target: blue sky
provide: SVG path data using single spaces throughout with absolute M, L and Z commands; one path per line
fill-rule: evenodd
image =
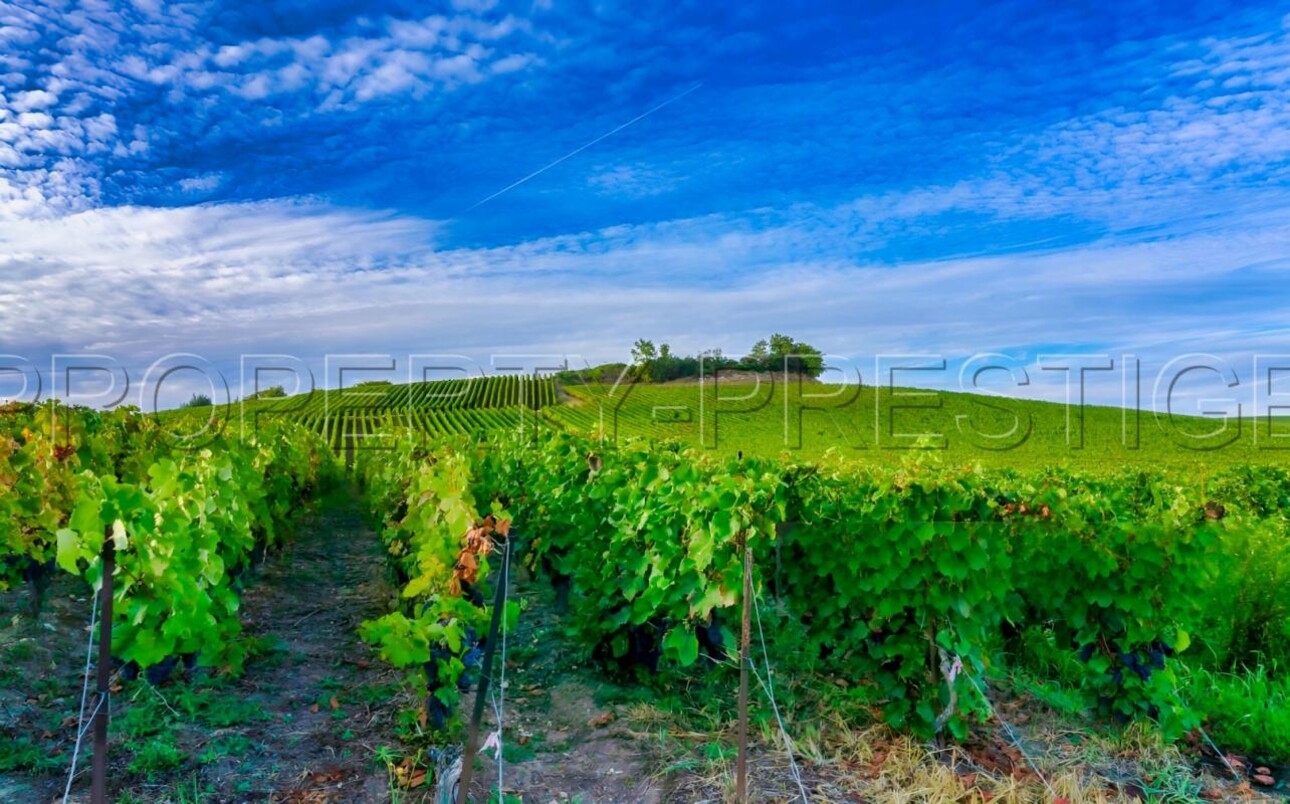
M 786 4 L 488 2 L 88 2 L 0 3 L 0 350 L 45 364 L 54 352 L 113 354 L 136 375 L 167 352 L 195 351 L 234 374 L 241 352 L 291 352 L 314 362 L 327 352 L 458 352 L 482 361 L 496 351 L 566 354 L 591 361 L 621 359 L 636 336 L 735 353 L 769 331 L 786 331 L 840 356 L 933 352 L 954 359 L 995 350 L 1029 361 L 1045 351 L 1133 353 L 1160 364 L 1184 350 L 1216 353 L 1246 372 L 1254 352 L 1285 352 L 1290 225 L 1290 18 L 1280 4 L 998 2 Z

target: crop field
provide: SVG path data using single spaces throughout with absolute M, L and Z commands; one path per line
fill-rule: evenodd
M 1062 406 L 900 389 L 821 403 L 828 386 L 703 388 L 695 384 L 637 385 L 619 400 L 588 387 L 509 377 L 469 383 L 381 384 L 165 416 L 14 405 L 0 413 L 0 513 L 4 524 L 0 703 L 15 715 L 0 731 L 0 789 L 15 800 L 46 800 L 62 789 L 67 762 L 95 754 L 86 733 L 98 714 L 75 645 L 102 610 L 105 556 L 115 561 L 111 634 L 110 788 L 120 800 L 233 800 L 246 795 L 429 801 L 456 778 L 476 696 L 494 692 L 481 724 L 510 754 L 478 753 L 471 795 L 495 798 L 517 768 L 520 801 L 576 789 L 591 800 L 694 800 L 731 794 L 733 757 L 746 747 L 752 780 L 772 799 L 880 800 L 914 784 L 938 791 L 927 800 L 1193 800 L 1277 794 L 1290 753 L 1290 531 L 1290 473 L 1267 446 L 1286 423 L 1271 419 L 1197 462 L 1191 436 L 1212 431 L 1213 420 L 1144 421 L 1132 450 L 1121 410 L 1091 408 L 1072 436 Z M 199 451 L 179 436 L 203 417 L 220 426 Z M 736 706 L 741 667 L 755 674 L 748 713 Z M 631 772 L 591 783 L 594 768 L 613 761 Z M 754 734 L 746 746 L 731 729 L 746 719 Z M 24 677 L 50 666 L 33 697 Z M 329 746 L 327 762 L 310 761 L 307 746 Z M 1026 436 L 996 440 L 1021 420 Z M 230 427 L 244 410 L 256 427 Z
M 290 397 L 255 400 L 229 406 L 226 416 L 254 425 L 261 421 L 290 421 L 320 435 L 334 450 L 351 449 L 356 445 L 377 446 L 388 443 L 392 434 L 401 429 L 411 429 L 433 436 L 517 429 L 537 424 L 539 410 L 556 403 L 556 385 L 551 379 L 505 375 L 396 385 L 381 383 L 362 385 L 342 391 L 331 390 Z M 191 411 L 179 415 L 192 417 Z

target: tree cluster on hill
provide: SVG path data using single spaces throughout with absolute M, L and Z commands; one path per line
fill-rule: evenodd
M 696 378 L 704 374 L 710 375 L 717 370 L 738 370 L 754 372 L 787 372 L 817 378 L 824 369 L 822 353 L 814 347 L 777 332 L 769 338 L 757 341 L 747 354 L 738 359 L 726 357 L 719 349 L 697 355 L 675 355 L 668 344 L 664 343 L 656 347 L 653 341 L 640 338 L 632 348 L 633 367 L 636 379 L 652 382 L 664 382 L 677 379 Z
M 278 385 L 263 389 L 256 393 L 246 396 L 246 400 L 281 398 L 285 398 L 287 395 L 284 386 Z

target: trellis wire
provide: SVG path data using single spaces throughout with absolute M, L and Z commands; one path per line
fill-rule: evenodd
M 77 736 L 68 777 L 63 796 L 63 802 L 67 801 L 76 772 L 82 740 L 88 726 L 85 726 L 85 711 L 87 703 L 95 633 L 95 626 L 97 622 L 98 604 L 99 595 L 96 591 L 92 596 L 93 601 L 91 613 L 82 691 L 77 723 Z M 102 704 L 101 698 L 91 714 L 90 721 L 92 722 Z

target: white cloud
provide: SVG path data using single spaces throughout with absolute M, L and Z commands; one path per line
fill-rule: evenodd
M 240 352 L 291 352 L 312 359 L 328 352 L 463 352 L 484 359 L 490 351 L 560 352 L 615 360 L 635 337 L 653 335 L 686 352 L 719 345 L 731 353 L 771 331 L 788 331 L 835 354 L 940 353 L 953 358 L 984 351 L 1020 351 L 1032 360 L 1036 344 L 1060 344 L 1112 354 L 1134 353 L 1158 364 L 1183 351 L 1216 351 L 1234 358 L 1276 342 L 1274 334 L 1290 314 L 1290 300 L 1256 292 L 1241 305 L 1221 293 L 1230 283 L 1256 281 L 1276 288 L 1290 269 L 1290 214 L 1284 210 L 1222 230 L 1133 243 L 1112 240 L 1067 250 L 874 266 L 823 253 L 818 244 L 832 242 L 857 225 L 853 206 L 780 212 L 778 224 L 762 229 L 724 215 L 616 228 L 485 249 L 446 249 L 436 245 L 437 224 L 424 220 L 336 209 L 315 202 L 278 202 L 167 209 L 123 208 L 83 212 L 49 220 L 1 222 L 0 343 L 38 359 L 51 350 L 107 352 L 136 369 L 171 351 L 193 351 L 229 366 Z M 1057 387 L 1037 382 L 1027 393 L 1052 395 Z
M 1063 178 L 1080 190 L 1101 188 L 1109 184 L 1161 185 L 1170 183 L 1223 181 L 1290 159 L 1290 32 L 1280 31 L 1257 36 L 1231 39 L 1205 39 L 1176 46 L 1191 56 L 1164 67 L 1166 76 L 1195 79 L 1189 87 L 1140 108 L 1113 108 L 1070 119 L 1023 142 L 1017 150 L 1031 155 L 1046 179 Z M 1157 69 L 1152 61 L 1142 67 L 1148 71 Z
M 58 99 L 54 93 L 43 90 L 34 90 L 15 93 L 9 105 L 12 109 L 23 112 L 48 108 L 54 104 Z
M 219 186 L 223 177 L 219 174 L 215 173 L 185 178 L 179 181 L 180 188 L 186 192 L 198 193 L 212 190 Z
M 225 95 L 262 104 L 276 116 L 303 116 L 397 96 L 420 98 L 534 67 L 541 63 L 518 36 L 530 31 L 527 21 L 490 12 L 488 3 L 471 3 L 466 10 L 412 20 L 374 19 L 351 34 L 333 39 L 320 36 L 265 38 L 217 46 L 206 39 L 207 16 L 198 5 L 137 0 L 131 8 L 94 3 L 63 9 L 58 36 L 43 36 L 51 30 L 40 11 L 8 5 L 0 6 L 0 41 L 13 51 L 0 54 L 0 71 L 12 69 L 22 90 L 6 94 L 0 77 L 0 218 L 18 214 L 47 216 L 96 207 L 101 174 L 110 158 L 133 161 L 150 155 L 154 144 L 176 133 L 124 124 L 138 99 L 164 89 L 164 102 L 189 116 L 209 114 Z
M 91 208 L 98 197 L 100 189 L 96 171 L 84 161 L 75 159 L 60 159 L 47 168 L 0 169 L 0 222 L 11 220 L 41 221 L 50 219 L 73 212 Z M 20 156 L 10 163 L 4 147 L 0 145 L 0 165 L 22 165 L 26 161 Z
M 310 89 L 320 108 L 359 104 L 381 97 L 405 93 L 418 96 L 484 80 L 487 76 L 515 72 L 541 62 L 532 52 L 503 50 L 495 45 L 529 26 L 511 15 L 493 20 L 476 17 L 490 6 L 473 7 L 456 16 L 434 15 L 416 20 L 380 19 L 365 33 L 332 41 L 318 35 L 301 38 L 266 38 L 213 48 L 201 41 L 182 51 L 169 44 L 119 57 L 118 69 L 139 80 L 169 86 L 181 94 L 225 89 L 242 98 L 258 100 Z
M 34 130 L 50 128 L 54 122 L 54 118 L 48 114 L 43 112 L 23 112 L 18 115 L 17 119 L 18 125 L 29 131 Z
M 588 184 L 598 192 L 606 195 L 636 198 L 652 196 L 672 191 L 683 183 L 682 179 L 667 172 L 644 165 L 617 165 L 595 173 L 588 178 Z

